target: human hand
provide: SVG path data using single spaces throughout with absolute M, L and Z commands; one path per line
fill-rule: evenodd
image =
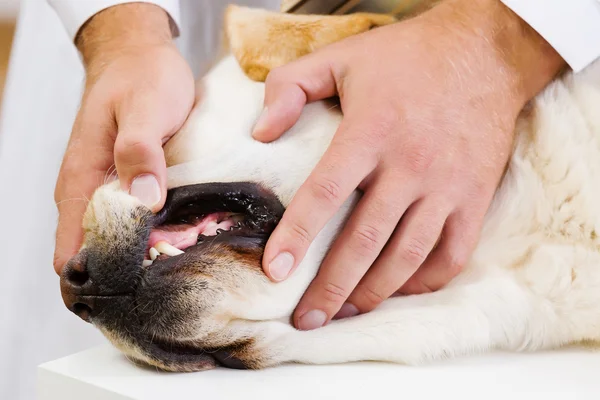
M 188 115 L 194 102 L 194 79 L 190 68 L 173 44 L 168 15 L 159 6 L 137 3 L 114 6 L 97 14 L 84 27 L 77 41 L 86 69 L 86 84 L 81 105 L 62 164 L 55 191 L 55 199 L 59 213 L 54 260 L 55 271 L 60 274 L 64 265 L 79 249 L 82 242 L 82 217 L 90 197 L 96 188 L 113 177 L 116 171 L 122 188 L 138 198 L 155 212 L 162 208 L 166 195 L 166 165 L 162 145 L 181 127 Z
M 295 311 L 294 324 L 301 329 L 313 329 L 326 324 L 331 318 L 348 316 L 369 311 L 395 293 L 422 293 L 439 289 L 452 279 L 468 261 L 477 242 L 484 218 L 511 153 L 515 120 L 523 106 L 559 72 L 565 62 L 546 42 L 498 0 L 447 0 L 420 16 L 343 40 L 271 72 L 266 80 L 265 111 L 257 123 L 253 135 L 257 139 L 266 142 L 274 140 L 295 123 L 306 103 L 339 94 L 344 118 L 327 151 L 292 201 L 266 246 L 263 262 L 264 271 L 274 282 L 286 279 L 303 258 L 312 240 L 357 186 L 364 194 Z

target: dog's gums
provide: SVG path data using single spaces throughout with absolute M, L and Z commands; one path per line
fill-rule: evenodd
M 211 236 L 215 236 L 225 232 L 241 231 L 243 228 L 244 215 L 226 212 L 214 212 L 207 215 L 200 215 L 190 214 L 181 219 L 180 224 L 161 226 L 154 228 L 150 234 L 147 253 L 142 265 L 146 267 L 150 266 L 156 258 L 163 259 L 165 255 L 171 257 L 182 254 L 190 247 L 196 245 Z M 192 208 L 193 204 L 187 205 Z
M 164 208 L 154 219 L 156 225 L 151 229 L 142 266 L 149 267 L 156 261 L 161 261 L 169 257 L 179 256 L 192 247 L 201 245 L 212 237 L 222 235 L 221 240 L 231 240 L 236 237 L 257 238 L 266 239 L 277 223 L 283 212 L 283 207 L 271 193 L 253 184 L 243 183 L 228 185 L 214 183 L 210 186 L 200 185 L 180 188 L 170 191 Z

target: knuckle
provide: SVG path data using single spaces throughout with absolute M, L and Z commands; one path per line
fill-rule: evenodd
M 452 257 L 448 262 L 446 269 L 447 269 L 449 275 L 453 277 L 459 274 L 463 269 L 466 262 L 465 261 L 462 257 Z
M 376 307 L 385 300 L 384 296 L 375 290 L 363 284 L 359 289 L 360 295 L 359 295 L 362 299 L 363 304 L 363 308 L 370 310 L 374 309 Z
M 434 289 L 426 284 L 422 280 L 415 278 L 411 278 L 403 285 L 402 290 L 402 294 L 422 294 L 434 292 Z
M 425 260 L 427 256 L 427 250 L 424 241 L 418 238 L 412 237 L 400 250 L 400 255 L 402 259 L 406 262 L 411 265 L 416 265 L 420 266 Z
M 349 292 L 342 287 L 338 285 L 331 282 L 328 282 L 323 285 L 323 293 L 325 301 L 332 303 L 339 303 L 344 301 L 349 297 Z
M 424 148 L 419 146 L 413 151 L 409 153 L 410 155 L 407 159 L 407 167 L 412 173 L 419 174 L 425 173 L 430 167 L 433 161 L 434 157 Z
M 356 148 L 360 148 L 362 153 L 371 154 L 381 151 L 382 146 L 386 144 L 389 135 L 397 131 L 398 118 L 389 113 L 379 111 L 370 116 L 368 125 L 362 125 L 352 128 L 353 134 L 349 135 L 344 138 L 348 145 Z
M 325 177 L 321 177 L 313 181 L 310 187 L 313 195 L 318 201 L 327 203 L 334 206 L 340 204 L 341 191 L 340 186 L 334 181 Z
M 372 120 L 372 122 L 369 127 L 368 134 L 368 139 L 371 140 L 383 139 L 393 132 L 398 123 L 398 116 L 396 111 L 390 108 L 391 109 L 384 109 L 379 111 Z
M 270 70 L 266 77 L 265 84 L 267 87 L 272 86 L 274 86 L 285 81 L 286 79 L 286 71 L 285 66 L 280 66 L 274 68 Z
M 124 136 L 115 142 L 114 152 L 115 158 L 121 161 L 128 162 L 133 160 L 140 161 L 148 158 L 153 155 L 153 145 L 149 141 L 142 138 L 129 136 Z
M 300 224 L 293 221 L 289 226 L 289 230 L 295 241 L 302 247 L 306 247 L 310 244 L 312 240 L 312 236 L 309 231 Z
M 353 250 L 360 255 L 366 256 L 371 254 L 377 251 L 380 246 L 381 240 L 382 235 L 380 230 L 374 226 L 366 224 L 364 224 L 357 227 L 353 233 Z

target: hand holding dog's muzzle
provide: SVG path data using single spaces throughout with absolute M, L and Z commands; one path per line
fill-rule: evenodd
M 466 265 L 477 242 L 483 220 L 505 168 L 511 149 L 515 121 L 524 104 L 551 81 L 565 62 L 549 45 L 497 0 L 454 0 L 445 2 L 416 18 L 374 30 L 336 43 L 271 72 L 266 81 L 265 111 L 256 125 L 254 138 L 264 141 L 274 140 L 295 123 L 306 103 L 339 94 L 344 119 L 327 152 L 291 203 L 267 245 L 263 265 L 270 278 L 276 281 L 286 279 L 301 261 L 313 239 L 355 189 L 363 189 L 364 195 L 322 265 L 320 270 L 295 311 L 295 325 L 303 330 L 320 327 L 336 315 L 342 317 L 370 311 L 398 291 L 407 294 L 434 291 L 444 286 Z
M 138 198 L 155 212 L 164 204 L 166 193 L 166 163 L 162 146 L 183 124 L 194 102 L 194 79 L 189 67 L 172 42 L 167 14 L 157 6 L 140 4 L 126 4 L 113 7 L 96 15 L 81 32 L 78 44 L 85 63 L 87 79 L 81 107 L 77 116 L 56 186 L 55 197 L 59 213 L 54 262 L 55 269 L 59 274 L 65 264 L 80 248 L 82 241 L 82 217 L 92 193 L 102 184 L 118 178 L 122 188 Z

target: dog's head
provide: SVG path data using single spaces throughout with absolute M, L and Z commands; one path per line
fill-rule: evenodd
M 319 265 L 354 201 L 354 196 L 318 235 L 296 273 L 286 281 L 278 284 L 271 283 L 261 270 L 263 247 L 291 199 L 326 149 L 341 120 L 340 110 L 326 102 L 314 103 L 306 107 L 298 123 L 279 140 L 271 144 L 258 143 L 251 138 L 251 130 L 262 108 L 264 87 L 256 71 L 266 71 L 304 53 L 306 49 L 286 42 L 284 32 L 304 27 L 309 18 L 314 29 L 324 29 L 318 22 L 326 18 L 340 18 L 351 23 L 355 17 L 296 17 L 238 8 L 228 10 L 227 26 L 233 55 L 224 59 L 202 80 L 202 95 L 184 127 L 167 145 L 169 190 L 166 205 L 155 215 L 136 199 L 119 189 L 118 181 L 100 187 L 91 199 L 84 218 L 84 243 L 79 253 L 65 266 L 61 279 L 62 296 L 69 309 L 98 328 L 117 347 L 135 361 L 174 371 L 190 371 L 211 368 L 218 362 L 231 367 L 261 367 L 265 356 L 254 344 L 265 327 L 257 328 L 260 321 L 284 321 L 289 327 L 289 316 L 318 269 Z M 269 48 L 273 57 L 265 57 L 264 40 L 268 40 L 269 26 L 281 33 Z M 248 26 L 261 27 L 255 42 L 249 41 Z M 339 40 L 343 35 L 339 33 L 327 41 Z

